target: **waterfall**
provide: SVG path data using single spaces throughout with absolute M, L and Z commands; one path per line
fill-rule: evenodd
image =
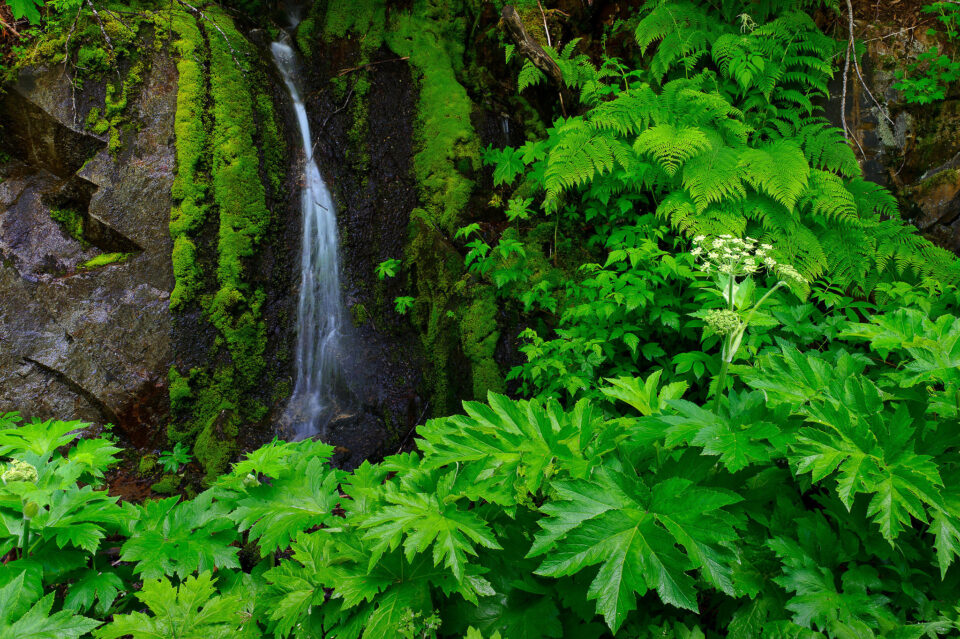
M 313 156 L 313 148 L 306 110 L 297 81 L 297 57 L 287 39 L 272 43 L 271 50 L 275 63 L 285 83 L 294 106 L 303 148 L 303 184 L 301 208 L 303 230 L 301 249 L 301 276 L 297 318 L 296 375 L 294 390 L 283 421 L 291 425 L 297 438 L 325 435 L 324 428 L 336 409 L 334 391 L 339 379 L 338 359 L 343 321 L 343 311 L 338 270 L 338 240 L 336 215 L 332 198 Z

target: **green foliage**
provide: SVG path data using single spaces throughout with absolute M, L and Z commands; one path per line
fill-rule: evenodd
M 905 70 L 897 70 L 898 82 L 892 86 L 902 92 L 906 101 L 911 103 L 926 104 L 945 99 L 952 85 L 960 79 L 960 61 L 941 53 L 937 46 L 931 46 L 917 57 Z M 960 41 L 960 6 L 952 2 L 934 2 L 923 7 L 923 12 L 935 15 L 942 26 L 944 36 L 955 42 Z M 927 29 L 927 36 L 937 36 L 937 29 Z
M 25 18 L 32 23 L 38 23 L 40 19 L 39 7 L 43 5 L 43 0 L 11 0 L 9 5 L 15 19 Z
M 152 615 L 137 612 L 116 616 L 111 623 L 96 631 L 95 636 L 99 639 L 114 639 L 130 635 L 135 639 L 162 637 L 173 639 L 189 639 L 198 638 L 224 639 L 241 636 L 244 626 L 248 622 L 240 612 L 240 602 L 237 596 L 215 596 L 216 590 L 209 572 L 205 572 L 196 577 L 187 578 L 177 588 L 164 579 L 145 581 L 137 597 L 150 611 Z
M 83 263 L 79 268 L 81 270 L 90 270 L 113 264 L 123 263 L 129 259 L 134 254 L 128 253 L 113 252 L 115 253 L 102 253 Z
M 50 214 L 51 218 L 56 221 L 67 235 L 80 243 L 83 248 L 87 248 L 89 245 L 84 235 L 84 219 L 81 213 L 68 209 L 51 209 Z
M 174 473 L 179 472 L 181 466 L 189 463 L 192 458 L 186 447 L 182 443 L 177 442 L 172 450 L 161 452 L 158 461 L 165 472 L 170 472 Z
M 378 279 L 382 280 L 386 278 L 390 278 L 396 276 L 397 270 L 402 264 L 401 260 L 391 258 L 384 261 L 377 265 L 376 272 Z
M 395 311 L 401 315 L 406 314 L 409 309 L 411 308 L 416 300 L 412 297 L 408 296 L 400 296 L 395 298 L 394 302 L 395 304 Z
M 642 69 L 609 60 L 595 70 L 568 45 L 557 55 L 585 113 L 558 120 L 545 137 L 516 149 L 487 150 L 505 219 L 456 231 L 460 210 L 442 209 L 435 200 L 411 220 L 410 255 L 404 254 L 418 297 L 396 298 L 397 305 L 423 327 L 431 358 L 443 364 L 456 340 L 471 365 L 474 393 L 503 387 L 494 358 L 502 315 L 525 327 L 524 362 L 509 375 L 521 398 L 495 393 L 417 428 L 416 449 L 347 472 L 329 466 L 334 449 L 320 441 L 273 442 L 226 469 L 240 423 L 256 412 L 248 397 L 259 374 L 259 305 L 264 302 L 244 273 L 264 229 L 267 196 L 251 158 L 256 137 L 237 123 L 259 109 L 222 41 L 211 40 L 212 128 L 200 130 L 218 142 L 177 187 L 180 207 L 191 191 L 220 218 L 217 272 L 199 276 L 195 301 L 219 330 L 227 365 L 171 374 L 171 402 L 206 469 L 224 468 L 208 489 L 190 500 L 178 496 L 123 506 L 102 485 L 120 451 L 108 439 L 78 439 L 79 422 L 37 422 L 20 427 L 15 415 L 0 416 L 0 636 L 98 637 L 949 637 L 959 631 L 960 467 L 955 442 L 960 417 L 960 292 L 951 284 L 957 261 L 936 252 L 896 220 L 890 195 L 864 182 L 839 134 L 813 115 L 808 97 L 824 91 L 832 48 L 806 16 L 791 10 L 806 5 L 756 1 L 745 18 L 742 3 L 659 2 L 645 7 L 634 34 L 649 61 Z M 413 65 L 422 70 L 422 104 L 439 105 L 438 78 L 453 78 L 458 56 L 442 50 L 444 2 L 413 3 L 428 19 L 416 32 L 413 14 L 400 13 L 387 38 L 395 47 L 425 47 Z M 453 106 L 438 107 L 424 131 L 449 133 L 466 122 L 430 122 L 439 113 L 455 114 L 466 95 L 450 91 Z M 427 173 L 462 187 L 446 154 Z M 205 8 L 223 26 L 228 22 L 217 9 Z

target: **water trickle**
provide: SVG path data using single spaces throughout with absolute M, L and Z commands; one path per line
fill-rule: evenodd
M 301 278 L 297 321 L 296 382 L 283 422 L 289 424 L 297 438 L 325 435 L 324 429 L 336 409 L 336 391 L 340 375 L 338 361 L 343 323 L 343 310 L 339 280 L 338 239 L 335 208 L 331 196 L 313 156 L 313 147 L 306 110 L 297 82 L 297 57 L 288 41 L 281 40 L 271 44 L 273 58 L 291 96 L 303 144 L 303 186 L 301 208 L 303 229 L 301 252 Z

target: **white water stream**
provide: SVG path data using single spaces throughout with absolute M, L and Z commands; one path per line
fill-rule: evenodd
M 324 427 L 335 409 L 334 392 L 340 373 L 338 362 L 341 335 L 343 328 L 343 309 L 339 279 L 338 242 L 336 214 L 332 198 L 313 156 L 313 147 L 306 110 L 297 81 L 297 56 L 287 41 L 276 41 L 270 46 L 275 63 L 287 86 L 295 111 L 303 145 L 303 187 L 301 202 L 303 226 L 302 241 L 301 278 L 297 320 L 296 375 L 295 387 L 283 421 L 291 425 L 298 440 L 319 434 L 325 436 Z

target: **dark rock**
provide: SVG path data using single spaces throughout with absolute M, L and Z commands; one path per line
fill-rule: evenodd
M 121 160 L 110 155 L 103 140 L 81 131 L 82 114 L 74 113 L 69 79 L 60 68 L 27 70 L 5 99 L 1 116 L 5 130 L 17 133 L 4 141 L 22 161 L 7 167 L 0 191 L 0 410 L 17 410 L 27 417 L 74 419 L 115 424 L 131 445 L 162 445 L 168 408 L 167 375 L 171 360 L 168 300 L 173 284 L 168 226 L 174 162 L 173 117 L 177 99 L 175 66 L 165 54 L 156 53 L 150 62 L 142 90 L 126 109 L 135 130 Z M 52 208 L 67 207 L 82 216 L 83 242 L 69 235 L 49 216 Z M 127 261 L 89 270 L 77 267 L 101 252 L 134 253 Z M 89 103 L 89 96 L 78 96 L 78 103 Z

